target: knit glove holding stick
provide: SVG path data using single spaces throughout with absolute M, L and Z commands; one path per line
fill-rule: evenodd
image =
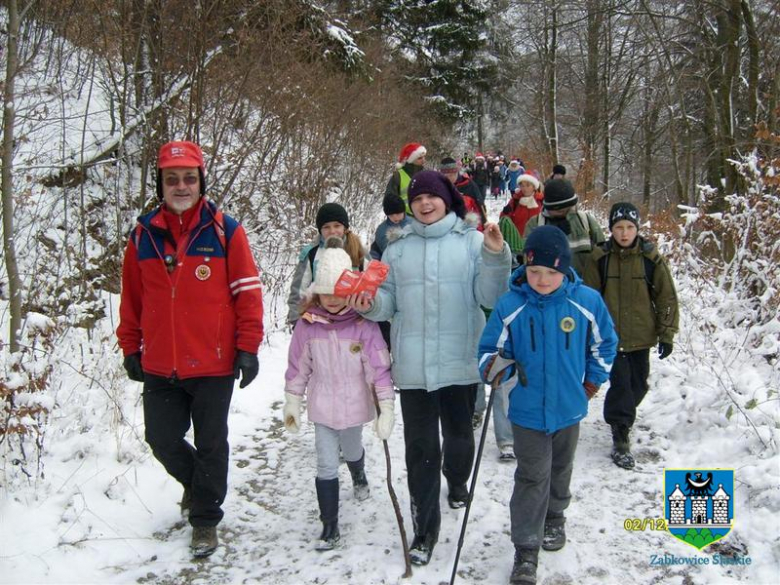
M 283 410 L 283 420 L 285 428 L 290 432 L 295 434 L 299 432 L 301 424 L 301 420 L 302 402 L 301 397 L 289 393 L 285 393 L 285 404 Z
M 382 400 L 378 402 L 379 410 L 379 416 L 375 419 L 374 426 L 374 430 L 380 440 L 388 440 L 392 432 L 394 424 L 394 400 L 389 399 L 387 400 Z

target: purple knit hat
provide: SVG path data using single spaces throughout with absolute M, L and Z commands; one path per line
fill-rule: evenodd
M 461 194 L 447 177 L 437 171 L 425 170 L 417 173 L 413 176 L 408 189 L 408 200 L 410 207 L 416 195 L 427 194 L 436 196 L 442 199 L 445 203 L 447 210 L 455 212 L 457 216 L 463 219 L 466 213 L 465 203 Z

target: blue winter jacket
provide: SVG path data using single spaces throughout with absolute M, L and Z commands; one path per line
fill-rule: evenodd
M 403 229 L 410 221 L 410 217 L 405 215 L 403 219 L 398 223 L 394 223 L 388 218 L 378 226 L 375 232 L 375 237 L 370 249 L 370 254 L 373 260 L 381 260 L 388 243 L 388 230 L 395 229 Z
M 550 434 L 580 421 L 588 412 L 588 399 L 582 384 L 587 380 L 598 386 L 608 380 L 611 367 L 616 354 L 617 337 L 609 311 L 598 292 L 584 285 L 573 269 L 559 289 L 549 295 L 541 295 L 532 289 L 525 279 L 525 265 L 512 273 L 509 286 L 510 290 L 498 300 L 479 343 L 479 367 L 484 379 L 489 360 L 498 353 L 519 363 L 525 371 L 527 387 L 518 382 L 510 392 L 509 419 L 516 425 Z
M 402 389 L 425 389 L 432 391 L 448 386 L 474 384 L 480 381 L 476 358 L 479 339 L 485 324 L 485 316 L 479 305 L 490 308 L 506 289 L 511 266 L 511 254 L 506 242 L 501 252 L 492 252 L 484 246 L 482 234 L 451 212 L 438 222 L 427 226 L 413 219 L 396 240 L 389 243 L 381 260 L 390 266 L 388 278 L 380 288 L 371 309 L 364 316 L 375 321 L 392 320 L 391 330 L 392 372 L 396 386 Z

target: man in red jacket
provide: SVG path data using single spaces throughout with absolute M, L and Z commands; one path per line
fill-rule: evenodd
M 221 506 L 226 496 L 229 449 L 227 420 L 234 380 L 241 376 L 240 388 L 247 386 L 259 372 L 257 353 L 263 334 L 263 311 L 260 278 L 243 227 L 234 219 L 221 213 L 205 196 L 205 168 L 200 147 L 192 142 L 182 141 L 165 143 L 158 152 L 157 193 L 162 205 L 137 220 L 124 256 L 118 340 L 124 355 L 124 366 L 131 380 L 143 382 L 145 437 L 155 457 L 184 488 L 181 505 L 193 528 L 191 549 L 196 557 L 209 556 L 218 546 L 216 527 L 223 517 Z M 192 423 L 194 430 L 194 447 L 184 438 Z

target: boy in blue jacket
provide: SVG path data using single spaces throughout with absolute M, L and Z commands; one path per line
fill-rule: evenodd
M 524 248 L 525 265 L 515 270 L 510 279 L 510 290 L 499 299 L 481 337 L 479 348 L 479 369 L 487 384 L 516 374 L 518 382 L 509 394 L 509 418 L 512 423 L 515 453 L 517 460 L 514 489 L 510 503 L 511 533 L 516 555 L 509 583 L 536 583 L 539 547 L 552 552 L 565 545 L 564 512 L 572 497 L 569 489 L 580 422 L 587 414 L 589 401 L 607 379 L 616 353 L 617 337 L 608 309 L 599 294 L 583 284 L 576 272 L 570 269 L 571 252 L 566 235 L 556 226 L 540 226 L 529 235 Z

